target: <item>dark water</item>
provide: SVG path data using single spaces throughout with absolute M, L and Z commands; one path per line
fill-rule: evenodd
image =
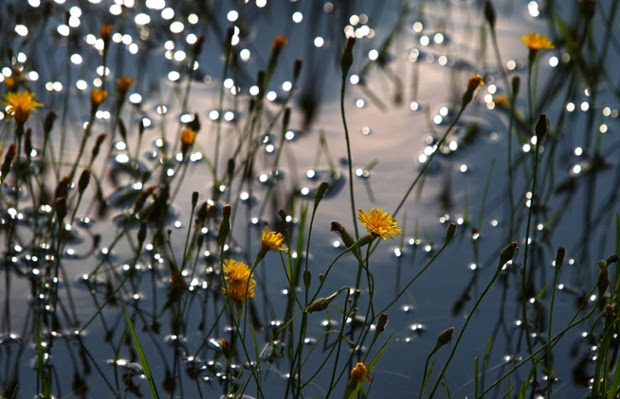
M 390 342 L 371 374 L 368 397 L 413 397 L 419 393 L 426 359 L 441 331 L 454 326 L 458 335 L 467 317 L 472 318 L 445 376 L 453 397 L 473 396 L 474 359 L 483 360 L 490 336 L 492 343 L 485 380 L 487 387 L 529 355 L 521 314 L 521 279 L 535 145 L 531 139 L 526 88 L 528 52 L 518 36 L 529 31 L 549 33 L 557 48 L 539 53 L 537 112 L 548 114 L 552 136 L 542 143 L 538 190 L 540 200 L 533 214 L 527 278 L 528 315 L 539 328 L 529 331 L 537 348 L 546 342 L 556 249 L 561 246 L 568 250 L 553 308 L 553 334 L 557 334 L 577 314 L 579 301 L 597 283 L 597 261 L 615 253 L 618 182 L 618 95 L 612 70 L 618 61 L 618 42 L 611 39 L 607 50 L 605 16 L 614 19 L 616 1 L 599 2 L 593 28 L 596 52 L 606 51 L 596 84 L 573 70 L 570 52 L 552 23 L 554 16 L 570 23 L 582 14 L 578 7 L 550 2 L 496 2 L 498 46 L 509 76 L 522 77 L 517 107 L 526 125 L 514 124 L 511 166 L 507 160 L 509 113 L 492 99 L 508 90 L 501 77 L 482 13 L 483 2 L 309 2 L 124 2 L 30 2 L 2 1 L 0 48 L 5 79 L 22 66 L 30 88 L 46 106 L 31 118 L 35 149 L 42 146 L 41 120 L 51 108 L 59 115 L 52 136 L 56 159 L 45 175 L 51 190 L 75 158 L 89 113 L 89 93 L 101 80 L 98 36 L 101 24 L 113 24 L 115 31 L 107 58 L 108 85 L 123 74 L 135 79 L 122 114 L 129 139 L 114 146 L 102 188 L 108 207 L 104 214 L 92 190 L 79 208 L 62 259 L 59 326 L 43 326 L 43 341 L 52 346 L 47 364 L 55 397 L 151 396 L 118 298 L 90 320 L 127 274 L 127 281 L 120 291 L 148 359 L 160 395 L 174 397 L 221 397 L 232 386 L 218 339 L 231 337 L 228 318 L 216 319 L 224 305 L 216 241 L 218 225 L 214 221 L 201 232 L 205 243 L 185 279 L 184 302 L 188 307 L 180 321 L 169 305 L 171 259 L 181 260 L 186 236 L 192 223 L 190 194 L 200 192 L 200 202 L 214 198 L 209 162 L 213 162 L 218 128 L 222 132 L 218 165 L 221 176 L 248 122 L 248 101 L 256 92 L 256 74 L 268 65 L 273 37 L 279 34 L 287 38 L 266 94 L 265 116 L 254 142 L 259 142 L 251 184 L 225 186 L 214 205 L 233 204 L 234 225 L 227 255 L 251 264 L 259 248 L 262 224 L 289 228 L 296 243 L 304 205 L 312 209 L 312 195 L 321 180 L 330 180 L 332 186 L 318 208 L 308 257 L 314 293 L 319 277 L 344 247 L 329 225 L 336 220 L 353 232 L 348 190 L 346 146 L 339 106 L 340 80 L 339 57 L 348 31 L 358 36 L 345 102 L 352 149 L 356 207 L 363 209 L 378 207 L 393 212 L 456 113 L 469 75 L 480 73 L 486 81 L 396 217 L 404 233 L 392 241 L 380 242 L 369 264 L 375 279 L 373 307 L 385 309 L 440 248 L 449 222 L 457 223 L 457 236 L 429 268 L 388 310 L 389 324 L 380 341 L 369 349 L 369 338 L 352 358 L 352 363 L 368 356 L 367 364 L 389 336 Z M 49 240 L 34 237 L 35 216 L 28 213 L 29 197 L 24 193 L 15 212 L 9 182 L 4 182 L 2 202 L 2 322 L 0 326 L 0 376 L 4 396 L 32 397 L 42 390 L 38 384 L 33 287 L 43 284 Z M 288 339 L 272 341 L 287 318 L 288 284 L 279 253 L 271 252 L 256 270 L 257 293 L 250 307 L 261 357 L 261 380 L 264 397 L 285 397 L 289 369 Z M 143 188 L 159 183 L 162 136 L 169 140 L 168 155 L 181 150 L 175 142 L 181 122 L 191 121 L 195 113 L 202 124 L 187 170 L 171 161 L 176 175 L 164 223 L 171 245 L 154 248 L 150 229 L 140 258 L 134 259 L 139 220 L 115 243 L 128 209 Z M 600 332 L 593 319 L 569 330 L 553 350 L 554 394 L 559 397 L 587 397 Z M 328 355 L 337 334 L 327 332 L 328 317 L 338 331 L 344 295 L 326 312 L 309 314 L 302 379 L 307 379 Z M 359 265 L 353 256 L 344 256 L 333 266 L 320 294 L 326 296 L 344 286 L 354 286 Z M 473 315 L 468 314 L 494 273 L 501 248 L 515 240 L 520 248 Z M 280 122 L 269 125 L 291 93 L 292 116 L 276 175 L 272 169 L 280 147 Z M 490 392 L 495 396 L 516 396 L 531 369 L 528 362 Z M 303 398 L 325 397 L 334 357 L 302 393 Z M 92 134 L 113 131 L 114 102 L 102 104 Z M 246 367 L 239 381 L 248 397 L 260 396 L 241 351 L 231 370 Z M 226 29 L 233 25 L 238 68 L 228 67 L 223 82 Z M 348 377 L 350 348 L 343 347 L 337 369 L 346 371 L 332 395 L 342 396 Z M 201 34 L 205 40 L 190 79 L 188 65 L 194 43 Z M 1 140 L 5 149 L 14 138 L 8 116 L 3 112 Z M 291 90 L 294 61 L 301 56 L 304 66 L 297 87 Z M 438 351 L 430 384 L 448 356 L 451 346 Z M 540 368 L 532 395 L 545 395 L 546 377 Z M 358 305 L 363 316 L 369 302 L 365 276 Z M 508 169 L 513 170 L 514 213 L 510 210 Z M 92 169 L 98 173 L 104 168 L 106 148 Z M 139 151 L 137 134 L 141 120 L 146 127 Z M 8 226 L 17 218 L 18 240 Z M 277 213 L 282 208 L 289 217 L 283 225 Z M 223 83 L 223 107 L 219 110 L 219 93 Z M 48 223 L 46 207 L 39 223 Z M 129 166 L 137 153 L 140 165 Z M 67 142 L 59 157 L 61 139 Z

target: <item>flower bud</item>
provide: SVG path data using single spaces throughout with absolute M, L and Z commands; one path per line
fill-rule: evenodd
M 451 327 L 441 332 L 438 337 L 434 348 L 432 352 L 433 353 L 435 352 L 442 347 L 450 343 L 455 329 L 454 327 Z
M 231 228 L 231 223 L 230 223 L 232 208 L 230 204 L 226 204 L 223 208 L 223 216 L 222 221 L 220 225 L 218 237 L 218 243 L 221 248 L 225 243 Z
M 547 117 L 546 114 L 542 113 L 539 116 L 538 121 L 535 127 L 535 132 L 537 139 L 537 144 L 540 144 L 545 137 L 548 131 L 549 126 L 549 122 Z
M 91 175 L 91 171 L 88 168 L 83 170 L 80 176 L 78 183 L 78 190 L 81 194 L 85 191 L 89 184 Z
M 16 155 L 16 148 L 15 144 L 11 144 L 7 150 L 4 161 L 0 170 L 0 173 L 2 181 L 5 179 L 8 174 L 10 170 L 11 164 Z
M 31 139 L 32 131 L 29 127 L 25 132 L 24 139 L 24 149 L 26 157 L 30 158 L 32 151 L 33 147 L 32 146 L 32 141 Z
M 519 75 L 514 75 L 512 81 L 512 92 L 514 97 L 516 98 L 518 95 L 520 88 L 520 83 L 521 79 Z
M 466 91 L 463 96 L 462 101 L 462 107 L 464 107 L 471 102 L 472 99 L 475 92 L 480 86 L 484 84 L 483 78 L 479 75 L 476 74 L 471 76 L 468 81 Z
M 143 221 L 140 226 L 137 236 L 140 248 L 142 246 L 146 238 L 147 232 L 147 223 L 144 221 Z
M 317 191 L 315 197 L 315 206 L 323 199 L 330 185 L 326 182 L 322 182 L 317 189 Z
M 456 231 L 456 223 L 450 223 L 448 227 L 447 226 L 445 241 L 446 244 L 450 242 L 454 236 Z
M 96 139 L 95 145 L 94 145 L 91 153 L 92 159 L 95 159 L 99 153 L 101 145 L 105 140 L 108 134 L 102 133 Z
M 325 310 L 332 301 L 337 297 L 341 290 L 340 290 L 325 298 L 318 298 L 309 305 L 304 309 L 304 313 L 310 313 Z
M 513 240 L 513 242 L 509 244 L 504 248 L 502 250 L 500 254 L 500 256 L 499 267 L 503 267 L 508 261 L 512 260 L 512 259 L 516 253 L 518 246 L 517 242 Z
M 353 62 L 353 56 L 352 52 L 355 42 L 356 41 L 354 37 L 349 37 L 345 45 L 343 53 L 341 57 L 341 69 L 344 76 L 346 76 Z
M 566 249 L 563 247 L 559 247 L 556 253 L 555 263 L 555 267 L 556 273 L 559 272 L 560 269 L 563 263 L 564 259 L 566 255 Z
M 66 199 L 63 195 L 63 197 L 57 197 L 55 200 L 55 207 L 57 218 L 58 223 L 60 224 L 66 216 L 68 212 L 67 211 L 67 206 Z
M 383 332 L 388 322 L 388 315 L 385 313 L 381 313 L 378 320 L 376 327 L 376 331 L 381 332 Z
M 297 80 L 299 76 L 302 69 L 303 64 L 303 60 L 300 58 L 296 58 L 294 63 L 293 72 L 293 79 L 296 80 Z
M 337 233 L 341 238 L 346 247 L 348 248 L 352 247 L 355 243 L 355 241 L 353 238 L 339 222 L 333 221 L 331 224 L 331 231 Z
M 56 113 L 53 111 L 49 111 L 46 116 L 43 123 L 44 135 L 49 135 L 53 127 L 55 121 L 57 117 Z
M 485 0 L 484 9 L 484 15 L 491 28 L 494 29 L 495 27 L 496 17 L 496 13 L 493 4 L 491 0 Z
M 306 290 L 310 287 L 311 279 L 311 272 L 308 270 L 304 270 L 303 276 L 304 286 L 306 289 Z
M 195 208 L 199 197 L 199 193 L 196 191 L 195 190 L 192 194 L 192 200 L 191 198 L 192 208 Z

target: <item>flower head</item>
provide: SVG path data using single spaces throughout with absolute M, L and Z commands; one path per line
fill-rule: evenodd
M 181 142 L 184 149 L 186 149 L 193 145 L 196 135 L 197 135 L 197 131 L 189 128 L 184 128 L 182 131 L 181 138 Z
M 357 382 L 361 382 L 365 379 L 367 379 L 369 383 L 371 383 L 371 379 L 370 378 L 368 369 L 363 362 L 358 362 L 355 366 L 351 371 L 351 379 Z
M 268 229 L 268 227 L 264 227 L 261 236 L 261 245 L 263 246 L 260 248 L 266 252 L 270 250 L 287 250 L 284 248 L 280 248 L 283 242 L 284 238 L 282 234 L 278 232 L 274 231 Z
M 91 91 L 90 101 L 91 99 L 91 104 L 93 107 L 97 107 L 107 99 L 108 93 L 105 89 L 100 89 L 96 88 Z
M 100 34 L 101 38 L 104 42 L 106 48 L 112 36 L 112 34 L 114 30 L 114 26 L 112 25 L 102 25 L 100 29 Z
M 523 42 L 530 50 L 535 51 L 554 48 L 553 42 L 549 39 L 543 34 L 530 32 L 526 35 L 520 35 L 520 37 Z
M 255 295 L 255 288 L 256 284 L 255 280 L 251 278 L 251 270 L 248 265 L 243 262 L 229 259 L 225 260 L 223 268 L 225 273 L 226 287 L 223 288 L 224 294 L 231 298 L 237 305 L 242 305 L 248 298 L 252 299 Z
M 275 51 L 280 51 L 287 43 L 287 39 L 285 36 L 281 35 L 276 35 L 272 44 L 272 49 Z
M 387 238 L 393 239 L 395 235 L 401 235 L 401 230 L 397 226 L 397 222 L 388 212 L 383 212 L 382 208 L 374 208 L 366 212 L 359 209 L 358 218 L 369 233 L 380 237 L 384 240 Z
M 134 80 L 131 78 L 123 75 L 118 79 L 117 83 L 117 87 L 118 93 L 122 96 L 124 96 L 128 89 L 134 84 Z
M 484 85 L 484 82 L 482 76 L 475 74 L 470 77 L 468 81 L 468 90 L 472 90 L 472 91 L 476 90 L 479 86 Z
M 38 107 L 40 107 L 44 104 L 37 102 L 35 94 L 27 90 L 24 90 L 20 92 L 9 92 L 5 94 L 3 104 L 7 106 L 6 109 L 9 114 L 13 116 L 16 122 L 23 124 L 29 117 L 31 111 Z

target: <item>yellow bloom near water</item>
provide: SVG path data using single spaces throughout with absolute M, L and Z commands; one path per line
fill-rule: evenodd
M 285 248 L 281 248 L 284 238 L 282 234 L 278 232 L 274 231 L 268 229 L 268 227 L 264 227 L 261 236 L 261 243 L 263 251 L 276 250 L 280 250 L 285 251 Z
M 351 371 L 351 377 L 355 382 L 359 382 L 365 380 L 363 379 L 367 379 L 370 384 L 371 381 L 368 369 L 363 362 L 358 362 L 355 366 Z
M 248 265 L 243 262 L 230 259 L 224 261 L 223 269 L 226 274 L 224 278 L 226 281 L 226 287 L 223 287 L 224 294 L 231 298 L 238 306 L 245 303 L 247 299 L 255 298 L 255 288 L 256 284 L 255 280 L 251 278 L 251 270 Z
M 27 90 L 19 92 L 9 92 L 4 95 L 3 103 L 6 107 L 7 112 L 12 115 L 16 122 L 23 124 L 30 117 L 30 112 L 44 105 L 38 102 L 37 103 L 35 94 Z
M 535 51 L 554 48 L 553 42 L 544 34 L 530 32 L 526 35 L 519 35 L 524 44 L 531 50 Z
M 105 101 L 108 95 L 108 93 L 105 89 L 94 88 L 91 92 L 90 98 L 92 107 L 96 107 L 98 106 Z
M 374 208 L 367 211 L 359 210 L 358 218 L 361 222 L 363 226 L 367 228 L 368 233 L 381 237 L 384 241 L 386 238 L 393 239 L 395 235 L 401 235 L 401 230 L 397 226 L 397 222 L 388 212 L 383 212 L 382 208 Z
M 188 128 L 184 128 L 182 131 L 181 138 L 181 142 L 184 148 L 187 148 L 193 145 L 196 137 L 197 133 L 195 130 Z

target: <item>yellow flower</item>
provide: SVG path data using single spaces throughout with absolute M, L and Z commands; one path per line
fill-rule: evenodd
M 523 42 L 530 50 L 535 51 L 554 48 L 553 42 L 547 38 L 547 36 L 543 34 L 530 32 L 526 35 L 520 35 L 520 37 Z
M 117 80 L 117 89 L 120 95 L 125 95 L 125 94 L 130 87 L 134 84 L 134 80 L 132 78 L 125 76 L 123 76 Z
M 181 137 L 181 141 L 183 148 L 187 148 L 193 145 L 195 138 L 198 132 L 194 130 L 189 128 L 184 128 L 182 131 Z
M 355 366 L 351 371 L 351 379 L 357 382 L 363 381 L 366 377 L 369 383 L 371 383 L 371 379 L 370 378 L 368 369 L 363 362 L 358 362 Z
M 248 265 L 243 262 L 230 259 L 224 261 L 224 271 L 227 275 L 224 277 L 226 281 L 226 287 L 223 288 L 224 294 L 231 298 L 237 305 L 241 305 L 249 298 L 254 298 L 255 294 L 255 288 L 256 284 L 255 280 L 251 278 L 251 270 Z
M 19 92 L 9 92 L 5 94 L 3 104 L 7 106 L 6 109 L 9 114 L 13 116 L 16 122 L 23 124 L 29 117 L 31 111 L 38 107 L 40 107 L 44 104 L 37 102 L 35 94 L 27 90 Z
M 383 212 L 382 208 L 374 208 L 366 212 L 359 210 L 358 218 L 367 229 L 369 233 L 380 237 L 384 240 L 387 238 L 393 239 L 395 235 L 401 235 L 401 230 L 397 226 L 397 222 L 388 212 Z
M 91 104 L 94 108 L 98 106 L 105 101 L 108 95 L 108 92 L 104 89 L 100 89 L 96 88 L 91 91 L 90 101 L 91 99 Z
M 285 248 L 280 248 L 283 242 L 284 238 L 282 234 L 278 232 L 270 230 L 266 227 L 264 227 L 261 237 L 262 246 L 262 250 L 266 252 L 270 250 L 280 250 L 285 251 Z

